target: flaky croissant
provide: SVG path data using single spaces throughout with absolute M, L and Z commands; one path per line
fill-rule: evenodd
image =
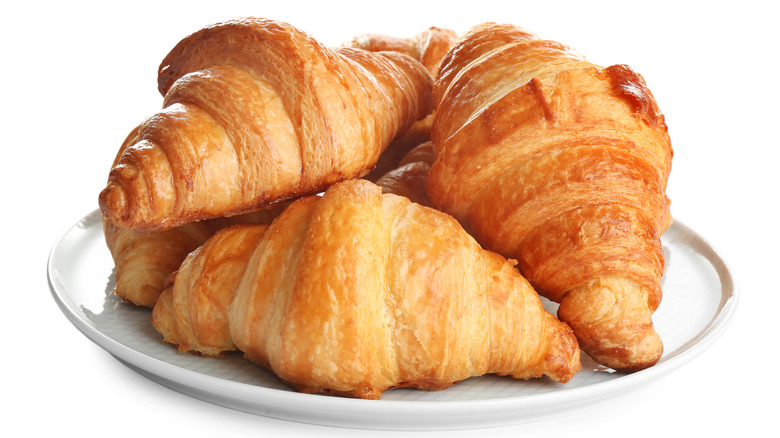
M 547 375 L 554 381 L 566 382 L 580 367 L 578 345 L 570 329 L 545 310 L 538 295 L 505 258 L 481 248 L 452 217 L 392 194 L 382 194 L 379 187 L 363 179 L 335 184 L 320 197 L 309 197 L 294 202 L 272 223 L 254 253 L 228 310 L 231 339 L 248 360 L 269 369 L 298 391 L 378 399 L 387 388 L 410 387 L 428 390 L 443 389 L 471 376 L 493 373 L 524 379 Z
M 180 352 L 192 352 L 203 356 L 220 357 L 236 348 L 229 335 L 226 310 L 228 304 L 232 301 L 235 289 L 248 263 L 252 252 L 273 218 L 282 212 L 281 208 L 266 220 L 255 219 L 256 225 L 229 225 L 228 218 L 192 223 L 161 232 L 141 235 L 125 230 L 130 241 L 146 243 L 130 253 L 135 257 L 127 264 L 135 268 L 131 278 L 153 284 L 154 295 L 152 324 L 168 343 L 175 344 Z M 433 159 L 432 144 L 427 142 L 411 150 L 400 162 L 398 167 L 380 178 L 376 183 L 384 192 L 403 196 L 422 205 L 428 205 L 425 189 L 425 179 Z M 201 241 L 194 239 L 190 245 L 194 245 L 186 254 L 182 254 L 188 246 L 180 244 L 176 236 L 195 234 L 202 229 Z M 216 233 L 208 225 L 220 220 Z M 162 259 L 159 266 L 142 262 Z M 167 258 L 148 256 L 156 253 L 168 254 Z M 126 294 L 138 288 L 121 288 Z M 152 271 L 157 276 L 143 275 L 146 270 Z M 117 279 L 123 278 L 118 270 Z
M 553 381 L 566 382 L 580 369 L 579 348 L 571 330 L 543 308 L 539 297 L 507 259 L 481 248 L 450 216 L 392 194 L 382 194 L 379 187 L 363 179 L 335 184 L 321 196 L 307 197 L 293 202 L 267 229 L 245 226 L 225 229 L 188 257 L 153 311 L 155 327 L 183 351 L 191 350 L 201 354 L 218 355 L 237 347 L 247 359 L 269 369 L 298 391 L 377 399 L 389 387 L 410 387 L 428 390 L 443 389 L 469 377 L 493 373 L 525 379 L 548 375 Z M 225 312 L 224 302 L 236 291 Z
M 403 134 L 395 139 L 385 150 L 380 156 L 374 168 L 362 178 L 375 182 L 387 173 L 399 167 L 401 160 L 414 148 L 426 142 L 430 142 L 432 125 L 434 117 L 432 113 L 416 122 Z
M 673 153 L 664 118 L 642 77 L 624 65 L 598 67 L 558 42 L 542 40 L 517 26 L 486 23 L 469 30 L 443 59 L 433 95 L 437 104 L 432 136 L 436 160 L 428 176 L 427 191 L 434 206 L 455 216 L 484 247 L 519 261 L 519 269 L 541 294 L 561 304 L 557 315 L 574 329 L 583 350 L 600 363 L 619 370 L 632 371 L 656 364 L 664 349 L 652 322 L 652 315 L 660 303 L 664 256 L 659 237 L 670 221 L 666 188 Z
M 144 122 L 122 151 L 98 200 L 104 215 L 117 226 L 142 232 L 159 231 L 197 220 L 233 215 L 259 208 L 272 202 L 317 192 L 338 181 L 361 176 L 371 168 L 388 144 L 417 120 L 430 113 L 432 79 L 423 65 L 407 55 L 395 52 L 376 53 L 353 48 L 330 49 L 286 23 L 254 18 L 227 21 L 206 27 L 182 40 L 162 62 L 158 78 L 159 91 L 165 96 L 162 110 Z

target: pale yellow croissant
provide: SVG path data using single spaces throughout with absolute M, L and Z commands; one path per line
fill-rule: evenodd
M 158 79 L 159 90 L 165 97 L 162 110 L 145 121 L 124 146 L 99 198 L 100 209 L 113 224 L 140 232 L 159 231 L 197 220 L 232 215 L 257 209 L 272 202 L 317 192 L 338 181 L 362 176 L 373 167 L 381 153 L 395 137 L 407 130 L 412 123 L 431 113 L 431 76 L 422 64 L 409 56 L 395 52 L 373 52 L 352 48 L 330 49 L 286 23 L 248 17 L 208 26 L 182 40 L 162 62 Z
M 428 390 L 443 389 L 472 376 L 492 373 L 526 379 L 548 375 L 553 381 L 566 382 L 580 369 L 578 344 L 570 329 L 542 307 L 540 298 L 506 258 L 482 249 L 450 216 L 392 194 L 382 194 L 379 187 L 363 179 L 335 184 L 322 195 L 295 200 L 267 229 L 254 225 L 223 229 L 186 260 L 153 311 L 155 327 L 182 350 L 218 356 L 237 347 L 247 359 L 274 372 L 298 391 L 377 399 L 388 388 L 410 387 Z
M 443 59 L 435 87 L 436 115 L 431 135 L 437 158 L 428 175 L 427 192 L 433 205 L 457 218 L 484 247 L 519 261 L 519 269 L 541 294 L 561 304 L 557 315 L 574 329 L 583 350 L 600 363 L 619 370 L 632 371 L 656 364 L 664 349 L 652 322 L 652 315 L 660 303 L 664 256 L 659 236 L 671 221 L 665 191 L 671 166 L 672 150 L 664 118 L 641 76 L 625 65 L 596 66 L 562 44 L 541 39 L 517 26 L 486 23 L 469 30 Z

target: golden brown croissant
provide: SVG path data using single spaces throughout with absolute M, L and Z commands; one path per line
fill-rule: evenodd
M 230 339 L 248 360 L 267 368 L 298 391 L 377 399 L 389 387 L 410 387 L 428 390 L 443 389 L 471 376 L 493 373 L 525 379 L 548 375 L 553 381 L 565 382 L 580 368 L 578 344 L 570 329 L 545 310 L 538 295 L 507 259 L 481 248 L 451 216 L 391 194 L 381 194 L 380 187 L 361 179 L 335 184 L 322 195 L 296 200 L 270 225 L 254 251 L 228 311 Z
M 165 341 L 176 344 L 180 352 L 190 351 L 206 356 L 219 357 L 235 349 L 229 333 L 227 307 L 233 299 L 236 287 L 241 279 L 251 255 L 268 227 L 264 224 L 249 225 L 245 224 L 223 229 L 217 232 L 201 246 L 189 254 L 176 272 L 171 275 L 166 289 L 160 296 L 152 312 L 152 323 L 156 330 L 163 335 Z
M 164 231 L 150 234 L 140 235 L 130 230 L 118 227 L 103 218 L 103 226 L 106 242 L 115 264 L 115 294 L 124 300 L 139 306 L 153 307 L 164 287 L 165 279 L 177 269 L 188 254 L 206 241 L 215 232 L 207 223 L 195 222 Z
M 257 209 L 272 202 L 320 191 L 334 182 L 365 175 L 393 139 L 431 111 L 430 89 L 433 81 L 425 68 L 411 57 L 395 52 L 375 53 L 353 48 L 328 49 L 306 34 L 285 23 L 262 19 L 250 18 L 227 21 L 206 27 L 182 40 L 161 63 L 157 87 L 165 97 L 162 110 L 145 121 L 123 149 L 98 200 L 102 211 L 114 225 L 143 232 L 159 231 L 193 221 L 236 214 Z
M 560 303 L 558 316 L 575 330 L 582 349 L 600 363 L 619 370 L 632 371 L 654 365 L 664 350 L 651 318 L 660 301 L 664 258 L 659 236 L 670 220 L 665 192 L 673 154 L 664 118 L 642 77 L 623 64 L 604 68 L 590 63 L 564 45 L 540 39 L 517 26 L 486 23 L 469 30 L 444 59 L 433 91 L 437 105 L 432 137 L 437 158 L 428 176 L 427 191 L 433 205 L 455 216 L 484 247 L 519 261 L 519 269 L 541 294 Z
M 153 308 L 152 324 L 167 342 L 177 345 L 180 352 L 193 352 L 204 356 L 219 357 L 236 349 L 228 333 L 226 307 L 232 299 L 234 290 L 244 271 L 254 248 L 271 222 L 284 208 L 279 208 L 265 220 L 255 217 L 236 226 L 230 226 L 233 219 L 246 217 L 251 214 L 192 223 L 157 233 L 139 234 L 116 227 L 104 220 L 106 226 L 121 232 L 124 240 L 135 245 L 125 251 L 133 258 L 123 264 L 133 268 L 132 275 L 120 276 L 121 272 L 116 273 L 118 281 L 128 278 L 146 283 L 147 287 L 143 289 L 150 296 L 146 305 Z M 402 161 L 403 165 L 381 178 L 378 183 L 384 192 L 408 197 L 413 201 L 425 205 L 425 175 L 433 160 L 432 145 L 428 142 L 412 150 Z M 138 288 L 116 288 L 136 301 Z M 186 245 L 180 241 L 193 234 Z M 144 275 L 147 271 L 157 275 Z

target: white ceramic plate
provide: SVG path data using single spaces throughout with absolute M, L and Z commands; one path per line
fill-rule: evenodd
M 292 391 L 273 375 L 256 367 L 236 354 L 225 359 L 213 359 L 178 353 L 172 345 L 163 342 L 150 323 L 151 311 L 122 302 L 113 293 L 113 262 L 104 241 L 100 214 L 95 210 L 70 228 L 55 244 L 48 262 L 48 274 L 51 291 L 60 308 L 73 324 L 90 339 L 128 366 L 151 379 L 175 390 L 212 403 L 260 415 L 307 423 L 356 428 L 408 430 L 472 428 L 513 424 L 559 416 L 606 403 L 671 371 L 698 355 L 720 335 L 734 311 L 737 300 L 735 284 L 725 263 L 713 248 L 694 232 L 678 222 L 662 238 L 666 256 L 666 269 L 663 281 L 664 298 L 654 317 L 654 323 L 665 344 L 665 354 L 656 366 L 633 374 L 618 374 L 583 355 L 583 368 L 573 379 L 562 385 L 543 379 L 521 381 L 495 376 L 472 378 L 443 391 L 427 392 L 409 389 L 388 390 L 380 400 L 363 400 L 303 394 Z M 554 312 L 557 305 L 547 302 L 548 309 Z

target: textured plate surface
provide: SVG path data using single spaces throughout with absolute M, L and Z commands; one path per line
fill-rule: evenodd
M 48 261 L 48 276 L 52 295 L 66 316 L 87 337 L 131 368 L 159 383 L 186 394 L 209 402 L 260 415 L 307 423 L 358 428 L 408 430 L 472 428 L 513 424 L 559 416 L 613 401 L 618 396 L 652 381 L 694 358 L 717 338 L 729 321 L 737 302 L 735 285 L 728 268 L 720 256 L 704 239 L 679 222 L 672 225 L 662 238 L 666 259 L 666 269 L 663 281 L 664 298 L 654 317 L 654 323 L 665 344 L 665 352 L 660 362 L 652 368 L 628 375 L 617 374 L 582 355 L 583 369 L 567 384 L 558 384 L 545 379 L 522 381 L 493 376 L 471 378 L 444 391 L 428 392 L 409 389 L 390 390 L 378 401 L 350 399 L 296 393 L 280 382 L 275 376 L 256 367 L 236 354 L 222 360 L 177 353 L 172 345 L 165 343 L 151 325 L 151 311 L 120 301 L 113 293 L 113 262 L 103 239 L 101 215 L 94 210 L 69 229 L 55 244 Z M 547 309 L 555 313 L 556 304 L 545 301 Z

